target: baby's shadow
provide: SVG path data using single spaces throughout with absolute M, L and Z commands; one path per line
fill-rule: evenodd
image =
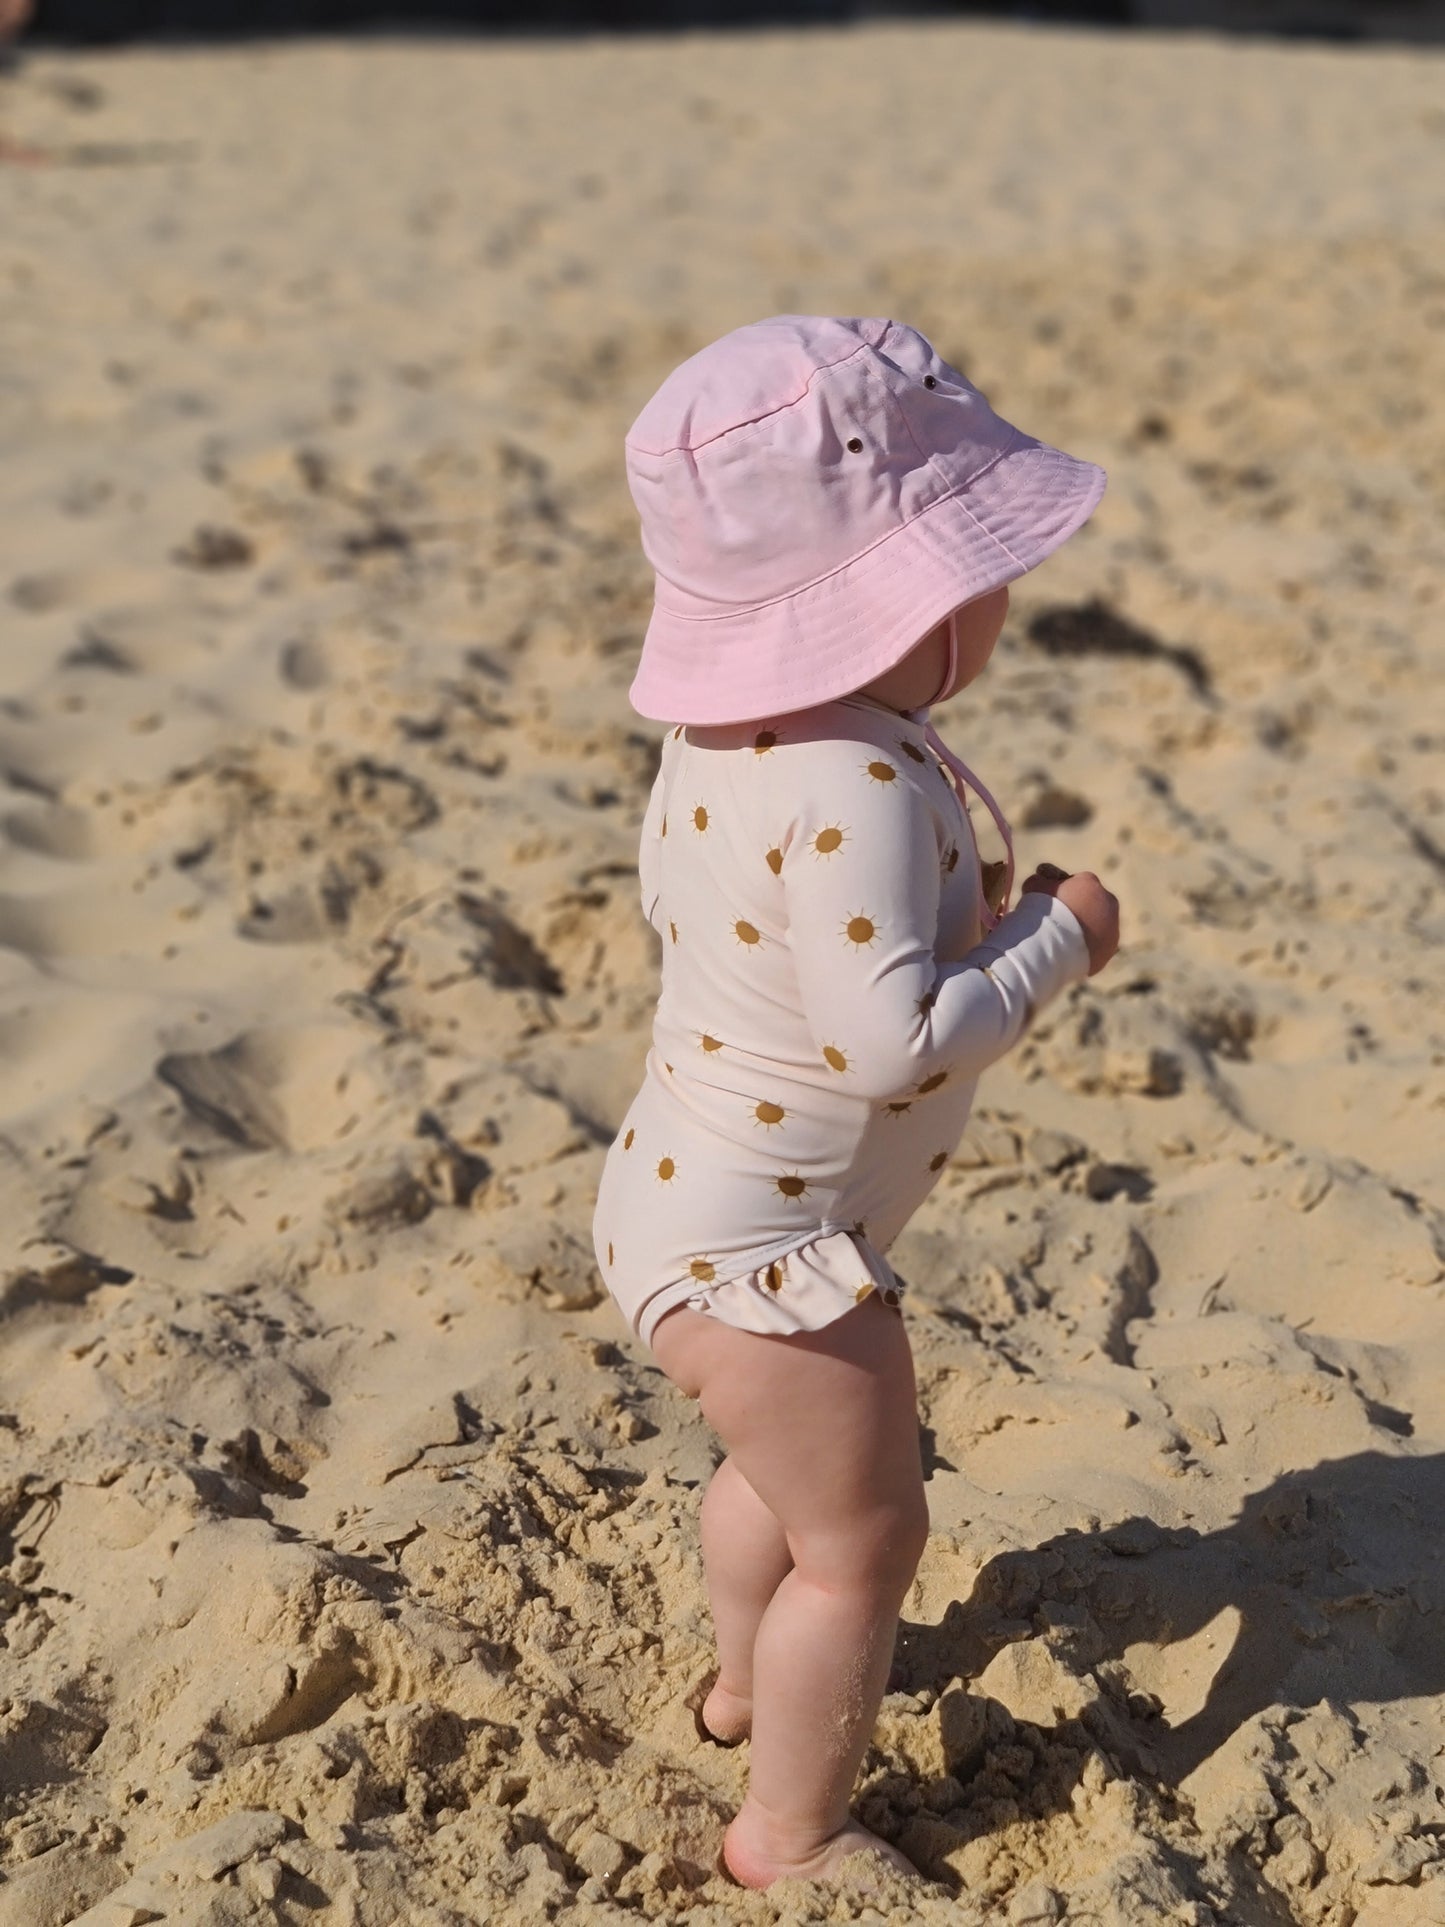
M 984 1567 L 967 1599 L 952 1601 L 938 1624 L 901 1623 L 896 1656 L 906 1692 L 936 1695 L 944 1771 L 965 1790 L 1015 1725 L 987 1688 L 968 1690 L 1006 1646 L 1027 1643 L 1010 1675 L 1022 1699 L 1038 1709 L 1037 1734 L 1065 1760 L 1086 1757 L 1079 1728 L 1125 1772 L 1165 1799 L 1242 1724 L 1272 1705 L 1305 1710 L 1328 1699 L 1339 1712 L 1359 1700 L 1386 1702 L 1445 1691 L 1445 1649 L 1439 1612 L 1445 1605 L 1445 1560 L 1434 1529 L 1445 1508 L 1445 1455 L 1409 1458 L 1366 1452 L 1285 1475 L 1248 1500 L 1237 1518 L 1221 1531 L 1167 1530 L 1140 1516 L 1094 1532 L 1067 1532 L 1031 1550 L 1003 1553 Z M 1049 1771 L 1043 1813 L 1068 1804 L 1079 1774 Z

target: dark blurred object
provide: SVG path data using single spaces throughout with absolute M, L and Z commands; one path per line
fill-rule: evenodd
M 0 0 L 0 48 L 24 29 L 32 11 L 32 0 Z
M 949 18 L 982 17 L 1016 21 L 1197 29 L 1338 39 L 1445 41 L 1445 0 L 1235 0 L 1033 0 L 1032 4 L 983 4 L 976 0 L 509 0 L 287 0 L 38 0 L 31 38 L 100 42 L 156 37 L 263 36 L 362 29 L 403 34 L 461 28 L 516 35 L 743 28 L 771 25 L 835 25 L 884 17 Z M 0 0 L 0 22 L 8 5 L 23 14 L 29 0 Z

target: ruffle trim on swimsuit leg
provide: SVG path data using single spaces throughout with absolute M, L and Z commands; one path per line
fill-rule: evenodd
M 720 1283 L 700 1287 L 689 1280 L 667 1289 L 648 1305 L 646 1321 L 650 1333 L 665 1311 L 683 1303 L 734 1327 L 763 1334 L 787 1334 L 821 1329 L 847 1313 L 874 1291 L 892 1308 L 901 1309 L 903 1289 L 888 1263 L 863 1236 L 841 1230 L 818 1237 L 757 1268 Z

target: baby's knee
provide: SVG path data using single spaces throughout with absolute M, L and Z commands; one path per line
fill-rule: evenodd
M 880 1567 L 894 1583 L 905 1589 L 913 1580 L 927 1543 L 930 1527 L 926 1498 L 921 1488 L 900 1505 L 890 1520 L 887 1532 L 878 1552 Z
M 827 1590 L 865 1591 L 880 1597 L 903 1594 L 912 1583 L 930 1531 L 926 1499 L 921 1491 L 905 1496 L 862 1517 L 840 1523 L 834 1531 L 802 1539 L 798 1545 L 789 1544 L 797 1570 Z

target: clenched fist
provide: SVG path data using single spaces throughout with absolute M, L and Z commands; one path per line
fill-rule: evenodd
M 1090 963 L 1089 976 L 1096 974 L 1114 956 L 1119 944 L 1119 901 L 1092 872 L 1067 873 L 1050 864 L 1043 864 L 1022 884 L 1022 891 L 1039 890 L 1055 896 L 1073 912 L 1084 930 Z

